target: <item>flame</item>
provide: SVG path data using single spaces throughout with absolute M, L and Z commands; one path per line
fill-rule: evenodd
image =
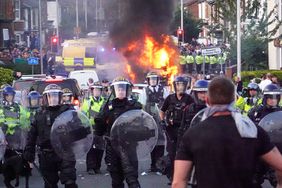
M 126 64 L 127 74 L 128 72 L 128 74 L 131 79 L 131 80 L 135 81 L 136 77 L 132 70 L 131 66 L 128 64 Z
M 171 84 L 174 76 L 178 73 L 178 68 L 174 65 L 176 60 L 178 56 L 178 53 L 175 47 L 171 44 L 169 36 L 165 35 L 161 36 L 161 42 L 156 40 L 151 36 L 147 34 L 143 38 L 137 41 L 130 43 L 124 51 L 131 65 L 127 64 L 126 68 L 131 80 L 134 81 L 136 80 L 136 74 L 141 73 L 138 71 L 145 71 L 144 74 L 151 70 L 158 70 L 160 75 L 167 78 L 169 83 Z M 134 72 L 131 66 L 138 67 L 138 70 Z M 131 63 L 135 64 L 133 65 Z

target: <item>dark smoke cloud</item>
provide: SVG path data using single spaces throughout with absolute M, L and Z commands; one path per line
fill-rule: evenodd
M 172 18 L 174 7 L 174 0 L 123 0 L 122 7 L 122 16 L 120 21 L 114 25 L 110 32 L 110 35 L 114 43 L 118 47 L 123 47 L 132 41 L 137 41 L 140 37 L 144 36 L 144 32 L 147 32 L 157 40 L 160 39 L 160 34 L 166 34 L 169 32 L 168 29 Z
M 174 0 L 122 0 L 122 6 L 121 10 L 122 14 L 120 21 L 114 24 L 110 31 L 110 36 L 114 45 L 119 49 L 123 49 L 133 42 L 137 41 L 141 39 L 147 34 L 151 36 L 157 41 L 161 42 L 161 34 L 169 34 L 169 26 L 173 15 L 174 7 Z M 123 54 L 128 60 L 131 65 L 133 70 L 137 75 L 138 78 L 145 76 L 140 71 L 140 67 L 136 63 L 131 61 L 135 58 L 132 56 L 137 56 L 141 52 L 136 51 L 131 53 L 125 52 Z M 144 70 L 145 72 L 149 70 Z

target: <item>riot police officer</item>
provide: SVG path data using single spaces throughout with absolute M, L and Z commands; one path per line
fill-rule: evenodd
M 68 88 L 65 88 L 61 91 L 63 92 L 62 97 L 62 103 L 65 104 L 73 104 L 73 95 L 72 91 Z
M 197 81 L 196 81 L 192 89 L 192 93 L 191 93 L 194 99 L 194 103 L 193 103 L 186 108 L 184 110 L 182 121 L 178 131 L 178 143 L 179 143 L 186 130 L 190 127 L 190 124 L 195 115 L 201 110 L 207 107 L 206 105 L 206 101 L 205 101 L 208 89 L 208 83 L 210 83 L 206 80 L 199 80 Z
M 242 113 L 248 113 L 251 108 L 260 104 L 261 104 L 262 100 L 260 99 L 258 95 L 259 95 L 259 88 L 258 84 L 254 83 L 249 83 L 247 87 L 247 95 L 246 97 L 240 96 L 234 105 L 242 111 Z
M 44 181 L 45 188 L 58 188 L 57 184 L 60 178 L 62 184 L 64 184 L 66 188 L 77 188 L 76 182 L 76 176 L 75 161 L 68 161 L 59 157 L 55 152 L 51 144 L 50 138 L 50 134 L 52 125 L 57 117 L 64 112 L 68 110 L 74 110 L 73 106 L 66 104 L 62 104 L 62 97 L 63 93 L 61 87 L 55 84 L 50 84 L 44 89 L 43 96 L 43 105 L 41 109 L 36 113 L 33 121 L 31 124 L 31 128 L 28 134 L 27 143 L 24 153 L 24 157 L 28 162 L 33 162 L 35 158 L 35 148 L 37 144 L 39 147 L 39 151 L 38 155 L 40 168 Z M 60 171 L 60 177 L 58 172 Z
M 282 110 L 280 106 L 279 105 L 280 97 L 281 93 L 280 89 L 277 85 L 273 84 L 269 84 L 264 88 L 263 95 L 262 104 L 258 106 L 251 109 L 248 115 L 253 122 L 257 125 L 263 117 L 264 117 L 270 113 L 277 111 L 281 111 Z
M 5 140 L 7 141 L 8 145 L 5 152 L 4 159 L 3 168 L 4 182 L 7 187 L 9 187 L 10 183 L 9 181 L 14 178 L 13 176 L 13 172 L 11 173 L 11 165 L 14 165 L 16 162 L 18 166 L 20 164 L 15 161 L 16 157 L 22 155 L 25 145 L 25 141 L 29 125 L 27 118 L 27 113 L 25 109 L 20 105 L 14 101 L 15 93 L 14 89 L 10 86 L 3 87 L 3 102 L 0 106 L 0 125 L 5 135 Z M 29 169 L 28 171 L 30 172 L 30 168 L 27 164 L 24 168 Z M 17 166 L 12 168 L 21 168 Z M 30 175 L 29 173 L 25 175 Z
M 258 106 L 253 108 L 249 111 L 248 115 L 253 122 L 257 125 L 258 125 L 261 120 L 267 115 L 273 112 L 280 111 L 282 111 L 282 109 L 279 105 L 280 97 L 281 93 L 280 89 L 277 85 L 273 84 L 269 84 L 264 88 L 263 93 L 263 97 L 262 104 Z M 272 185 L 275 186 L 276 182 L 274 173 L 264 164 L 264 163 L 260 162 L 257 164 L 256 173 L 254 179 L 255 184 L 259 187 L 263 184 L 265 177 L 269 180 Z
M 147 79 L 148 86 L 145 88 L 146 98 L 145 111 L 147 112 L 154 117 L 155 120 L 159 127 L 158 136 L 158 140 L 157 145 L 156 145 L 151 153 L 151 167 L 150 171 L 152 172 L 156 172 L 159 174 L 156 164 L 157 160 L 164 155 L 165 142 L 165 138 L 163 132 L 163 131 L 159 125 L 160 119 L 158 111 L 159 106 L 161 106 L 164 100 L 164 89 L 160 84 L 159 86 L 159 81 L 160 79 L 158 74 L 154 72 L 149 72 L 146 77 Z
M 10 86 L 6 86 L 3 90 L 3 106 L 0 107 L 0 120 L 1 126 L 3 130 L 6 135 L 10 135 L 14 134 L 15 130 L 18 126 L 24 127 L 28 127 L 26 123 L 27 114 L 25 109 L 20 105 L 14 101 L 15 95 L 16 93 L 14 89 Z
M 42 104 L 42 97 L 39 92 L 35 91 L 31 91 L 30 93 L 29 91 L 28 98 L 28 112 L 29 122 L 31 123 L 33 120 L 36 112 L 38 111 Z
M 141 109 L 142 105 L 138 102 L 128 97 L 131 95 L 132 85 L 128 80 L 122 77 L 117 77 L 119 78 L 114 79 L 111 85 L 112 95 L 113 93 L 114 98 L 112 101 L 108 101 L 103 108 L 101 112 L 95 120 L 95 131 L 96 135 L 101 136 L 103 135 L 110 136 L 111 127 L 117 118 L 122 114 L 127 111 L 135 109 Z M 109 138 L 106 143 L 106 155 L 105 159 L 107 166 L 107 168 L 110 173 L 112 180 L 112 188 L 124 188 L 124 180 L 126 179 L 129 188 L 139 188 L 140 186 L 138 179 L 138 161 L 133 159 L 129 159 L 127 154 L 124 153 L 124 148 L 118 151 L 114 150 L 113 143 L 110 142 Z
M 93 127 L 95 126 L 95 122 L 94 119 L 98 116 L 96 115 L 100 112 L 101 108 L 105 103 L 105 99 L 102 95 L 103 85 L 99 82 L 94 82 L 92 86 L 90 86 L 91 88 L 92 94 L 89 98 L 84 100 L 81 111 L 86 114 L 90 121 Z M 87 172 L 91 175 L 96 174 L 94 173 L 99 174 L 101 173 L 100 169 L 105 146 L 103 137 L 99 136 L 95 136 L 94 139 L 93 146 L 87 154 L 86 160 Z
M 160 112 L 160 117 L 162 121 L 161 123 L 163 127 L 165 127 L 166 134 L 167 138 L 167 149 L 172 165 L 174 160 L 176 154 L 177 142 L 178 128 L 179 128 L 181 124 L 183 111 L 188 105 L 192 104 L 194 100 L 193 99 L 190 95 L 186 93 L 188 86 L 190 87 L 191 79 L 189 79 L 189 77 L 178 76 L 174 79 L 173 84 L 175 93 L 169 95 L 165 100 Z M 171 180 L 173 173 L 173 165 L 169 168 L 171 169 L 170 178 Z

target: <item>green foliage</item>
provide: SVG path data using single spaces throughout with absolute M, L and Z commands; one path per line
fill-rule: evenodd
M 273 74 L 273 75 L 277 76 L 278 80 L 281 81 L 282 81 L 282 71 L 276 70 L 260 70 L 258 71 L 244 71 L 241 73 L 242 81 L 245 82 L 250 82 L 251 79 L 256 78 L 261 78 L 264 74 L 269 73 Z
M 243 38 L 242 39 L 241 53 L 242 61 L 242 69 L 245 70 L 263 70 L 268 69 L 268 56 L 267 41 L 262 39 L 255 36 L 251 36 Z M 236 61 L 237 55 L 237 48 L 236 50 L 237 44 L 232 42 L 231 47 L 230 54 L 230 58 L 232 61 Z
M 202 21 L 200 20 L 195 19 L 191 14 L 185 11 L 184 10 L 183 17 L 184 32 L 185 38 L 185 42 L 191 42 L 192 38 L 198 38 L 200 32 L 203 25 Z M 181 11 L 179 7 L 175 13 L 174 18 L 171 25 L 171 33 L 175 34 L 176 35 L 177 28 L 180 26 L 181 22 Z
M 0 67 L 0 76 L 1 74 L 0 79 L 0 85 L 7 84 L 12 84 L 13 79 L 14 79 L 12 75 L 13 71 L 13 70 L 5 68 Z
M 275 14 L 278 10 L 277 11 L 277 6 L 272 10 L 268 13 L 267 10 L 267 0 L 263 3 L 258 0 L 241 0 L 241 8 L 242 12 L 241 19 L 242 25 L 241 29 L 242 51 L 242 70 L 254 70 L 267 69 L 268 65 L 267 61 L 268 53 L 268 42 L 272 41 L 274 37 L 282 23 Z M 237 54 L 236 26 L 237 22 L 236 17 L 237 17 L 236 12 L 237 13 L 236 1 L 232 0 L 215 0 L 214 6 L 216 13 L 213 19 L 218 20 L 223 20 L 223 22 L 219 22 L 213 25 L 214 28 L 210 28 L 211 33 L 216 28 L 220 28 L 224 31 L 225 40 L 231 44 L 230 54 L 230 58 L 232 62 L 236 62 Z M 268 26 L 272 24 L 276 25 L 272 30 L 268 30 Z

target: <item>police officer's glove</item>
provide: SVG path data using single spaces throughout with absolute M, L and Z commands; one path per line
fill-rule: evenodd
M 165 120 L 161 120 L 160 123 L 160 127 L 162 127 L 162 130 L 163 128 L 165 131 L 168 126 L 167 122 Z
M 24 160 L 29 161 L 27 162 L 33 163 L 35 159 L 35 151 L 32 151 L 32 149 L 25 149 L 23 153 L 23 156 Z

